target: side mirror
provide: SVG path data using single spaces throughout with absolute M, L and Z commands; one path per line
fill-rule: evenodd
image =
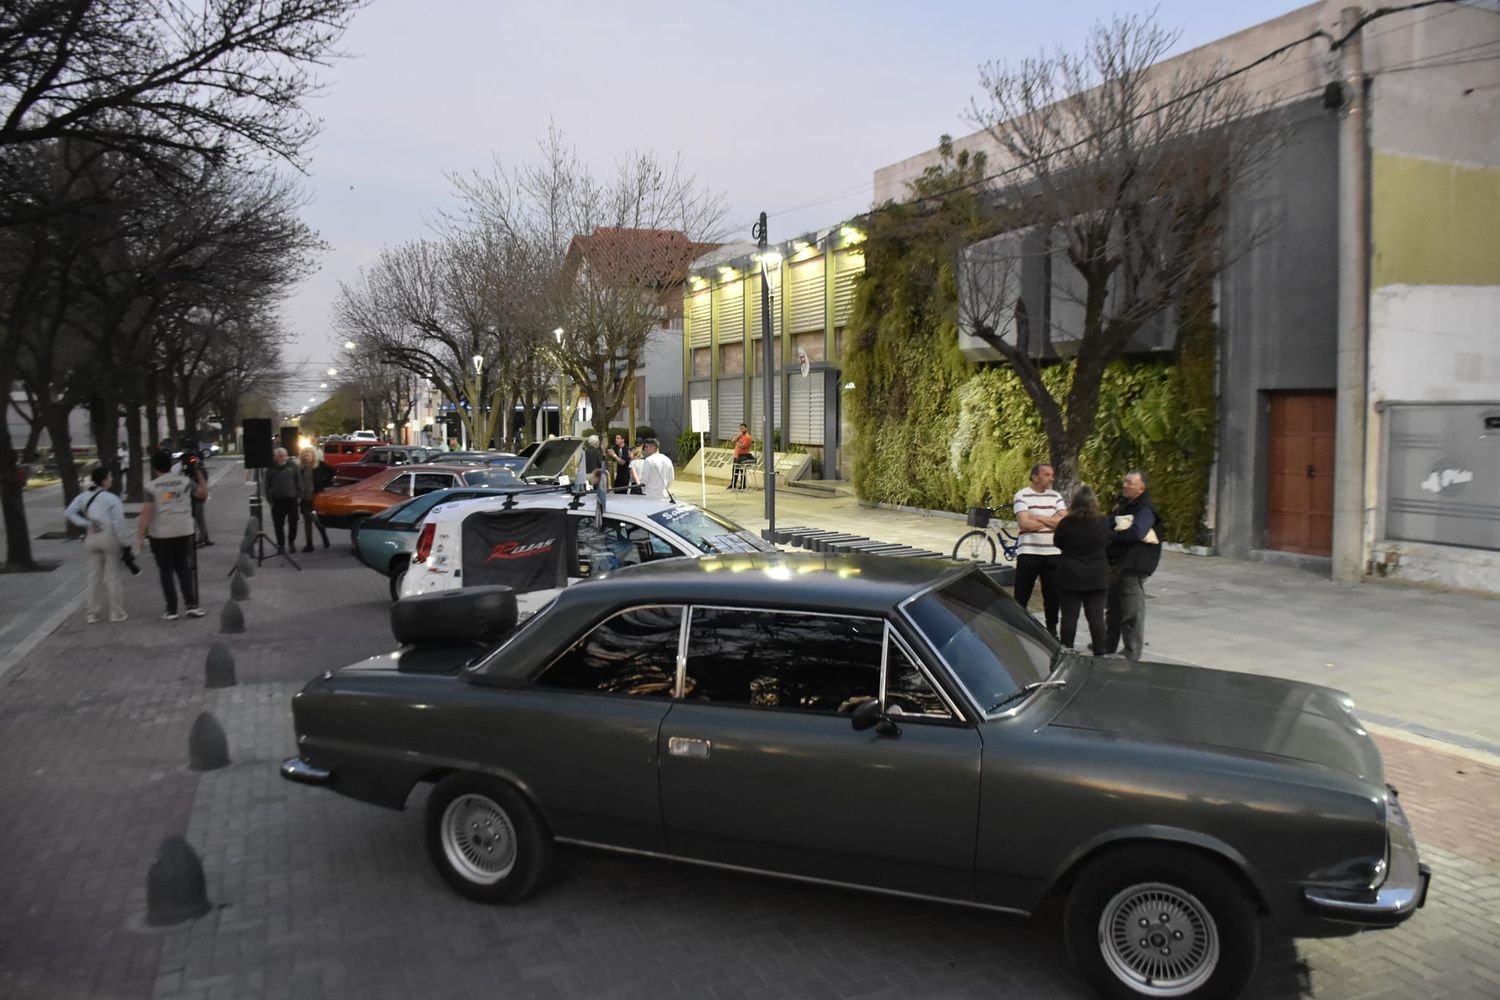
M 878 699 L 872 699 L 859 705 L 851 715 L 851 726 L 855 730 L 860 732 L 874 727 L 881 736 L 900 736 L 900 729 L 896 724 L 883 710 Z

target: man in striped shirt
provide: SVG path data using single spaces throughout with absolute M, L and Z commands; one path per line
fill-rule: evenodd
M 1014 598 L 1024 609 L 1028 604 L 1035 584 L 1040 578 L 1046 627 L 1055 637 L 1057 630 L 1060 602 L 1056 573 L 1058 550 L 1053 544 L 1053 530 L 1066 514 L 1065 502 L 1061 494 L 1051 488 L 1054 480 L 1054 469 L 1050 464 L 1038 463 L 1030 469 L 1030 486 L 1015 493 L 1013 505 L 1019 531 L 1019 537 L 1014 584 Z

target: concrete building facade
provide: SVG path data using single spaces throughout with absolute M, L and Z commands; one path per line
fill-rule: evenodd
M 1360 25 L 1356 45 L 1334 52 L 1329 43 L 1375 10 L 1328 2 L 1311 4 L 1163 63 L 1165 73 L 1187 63 L 1237 68 L 1290 44 L 1285 54 L 1243 74 L 1246 87 L 1276 105 L 1287 139 L 1257 184 L 1235 191 L 1227 214 L 1229 242 L 1254 230 L 1265 235 L 1233 259 L 1218 281 L 1220 437 L 1208 519 L 1217 552 L 1322 566 L 1343 578 L 1396 578 L 1500 593 L 1500 5 L 1490 2 L 1441 5 L 1379 16 Z M 906 197 L 909 182 L 941 159 L 936 149 L 875 171 L 876 204 Z M 954 140 L 954 148 L 985 152 L 995 169 L 1006 167 L 1005 154 L 985 131 Z

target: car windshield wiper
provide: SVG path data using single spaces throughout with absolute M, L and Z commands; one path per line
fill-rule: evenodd
M 1011 693 L 989 708 L 986 713 L 992 713 L 1012 702 L 1042 688 L 1065 688 L 1067 683 L 1065 680 L 1044 680 L 1030 683 Z

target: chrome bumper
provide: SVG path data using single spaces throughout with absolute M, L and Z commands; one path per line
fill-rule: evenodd
M 1304 889 L 1304 900 L 1314 911 L 1330 919 L 1379 926 L 1389 926 L 1401 923 L 1425 905 L 1430 878 L 1430 867 L 1420 862 L 1416 841 L 1408 821 L 1396 798 L 1393 794 L 1388 805 L 1387 826 L 1389 849 L 1388 873 L 1384 882 L 1372 892 L 1356 895 L 1345 894 L 1326 889 Z
M 332 779 L 332 772 L 328 770 L 314 767 L 308 764 L 299 757 L 290 757 L 283 761 L 280 768 L 281 775 L 285 779 L 296 783 L 317 786 L 327 786 Z

